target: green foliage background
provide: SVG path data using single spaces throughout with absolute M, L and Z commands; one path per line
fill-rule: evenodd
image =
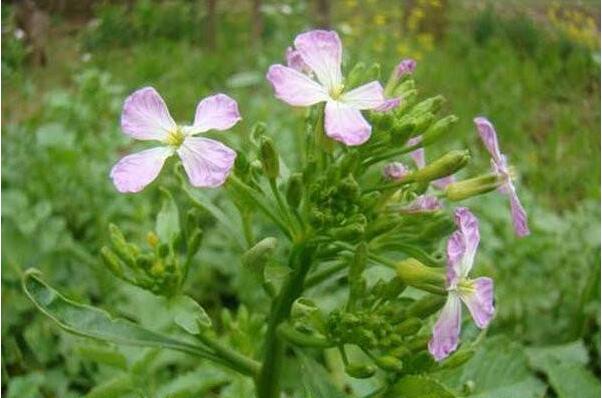
M 108 169 L 133 146 L 120 132 L 118 119 L 124 97 L 142 85 L 153 85 L 162 93 L 176 120 L 188 121 L 199 98 L 223 90 L 238 100 L 244 120 L 225 138 L 244 150 L 251 124 L 263 119 L 287 162 L 295 162 L 298 139 L 292 131 L 300 116 L 275 99 L 263 76 L 269 65 L 281 61 L 295 34 L 313 26 L 307 1 L 264 1 L 262 11 L 264 30 L 259 44 L 250 38 L 251 14 L 245 1 L 218 6 L 217 49 L 209 51 L 204 44 L 205 12 L 201 2 L 138 0 L 129 10 L 125 5 L 100 3 L 86 25 L 54 14 L 48 49 L 49 65 L 44 68 L 27 65 L 27 45 L 15 37 L 11 6 L 3 6 L 2 101 L 2 391 L 8 397 L 139 397 L 249 396 L 252 384 L 208 364 L 194 362 L 180 354 L 104 346 L 61 333 L 27 301 L 20 287 L 20 274 L 29 267 L 41 268 L 47 279 L 77 301 L 91 303 L 155 327 L 165 319 L 144 305 L 152 296 L 114 280 L 98 261 L 98 249 L 106 242 L 108 222 L 118 223 L 127 234 L 142 241 L 160 207 L 158 183 L 136 196 L 117 195 L 108 178 Z M 487 167 L 487 160 L 471 124 L 474 114 L 487 114 L 498 127 L 502 146 L 520 177 L 520 194 L 530 215 L 532 236 L 519 241 L 511 234 L 506 200 L 495 193 L 475 199 L 469 204 L 483 220 L 478 272 L 495 277 L 498 314 L 478 355 L 457 371 L 442 374 L 440 380 L 467 396 L 507 397 L 521 390 L 527 397 L 590 397 L 599 392 L 600 348 L 600 68 L 599 27 L 587 31 L 587 18 L 600 14 L 595 2 L 559 5 L 558 18 L 552 18 L 548 2 L 505 2 L 501 5 L 434 1 L 398 2 L 383 0 L 364 1 L 333 1 L 332 23 L 341 34 L 348 60 L 380 61 L 382 81 L 403 55 L 420 59 L 415 78 L 426 95 L 443 93 L 450 109 L 461 118 L 450 143 L 471 148 L 476 167 Z M 256 333 L 257 322 L 244 305 L 257 304 L 251 281 L 241 275 L 236 254 L 203 248 L 186 289 L 216 318 L 225 307 L 234 311 L 234 319 L 222 319 L 221 323 Z M 338 385 L 347 384 L 358 394 L 370 392 L 369 386 L 347 379 L 327 355 L 325 362 Z M 303 381 L 310 396 L 321 397 L 324 369 L 308 371 Z M 242 334 L 232 337 L 243 351 L 255 344 Z M 424 12 L 415 24 L 410 16 L 416 8 Z M 309 357 L 304 367 L 322 367 Z M 169 185 L 169 176 L 160 177 Z

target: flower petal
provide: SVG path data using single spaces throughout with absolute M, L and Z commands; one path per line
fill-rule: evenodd
M 291 47 L 288 47 L 286 51 L 286 56 L 287 66 L 293 69 L 298 71 L 298 72 L 306 74 L 311 73 L 311 70 L 308 65 L 304 62 L 302 57 L 299 51 L 295 50 Z
M 530 231 L 528 225 L 526 212 L 521 203 L 519 199 L 514 186 L 510 180 L 507 184 L 508 186 L 508 193 L 510 201 L 511 209 L 512 220 L 516 235 L 522 237 L 529 235 Z
M 182 163 L 192 185 L 196 187 L 214 187 L 221 186 L 225 181 L 233 167 L 236 156 L 236 152 L 218 141 L 202 137 L 189 137 L 185 139 L 183 143 L 177 151 L 182 161 Z
M 313 30 L 297 36 L 294 42 L 295 47 L 300 53 L 304 61 L 312 70 L 315 74 L 317 78 L 329 91 L 334 88 L 338 88 L 342 82 L 341 66 L 342 58 L 342 45 L 339 36 L 335 31 Z
M 467 294 L 461 294 L 461 298 L 462 300 L 468 308 L 475 323 L 481 329 L 487 327 L 491 320 L 495 311 L 494 308 L 494 303 L 493 280 L 487 277 L 480 277 L 472 281 L 474 289 L 474 292 Z
M 416 165 L 419 169 L 425 167 L 426 162 L 425 161 L 425 153 L 424 148 L 419 148 L 410 153 L 410 155 L 413 159 Z M 421 136 L 411 138 L 406 145 L 410 147 L 419 144 L 421 141 Z
M 396 75 L 399 79 L 405 75 L 407 75 L 412 74 L 415 70 L 417 62 L 413 59 L 403 59 L 397 66 L 395 70 Z
M 436 180 L 432 182 L 432 185 L 441 190 L 445 189 L 448 185 L 456 181 L 453 175 L 450 175 Z
M 384 166 L 383 170 L 383 174 L 385 178 L 392 180 L 400 180 L 407 176 L 409 172 L 407 168 L 403 163 L 399 162 L 393 162 Z
M 212 129 L 219 130 L 225 130 L 230 128 L 236 124 L 241 118 L 236 101 L 225 94 L 217 94 L 201 100 L 197 106 L 195 116 L 194 122 L 192 126 L 193 133 L 201 133 Z
M 375 108 L 374 109 L 375 112 L 380 112 L 385 113 L 390 111 L 396 108 L 400 105 L 401 101 L 401 97 L 395 97 L 397 98 L 393 98 L 387 99 L 379 106 Z
M 448 241 L 447 248 L 447 264 L 448 284 L 452 284 L 462 278 L 466 277 L 473 266 L 475 254 L 480 241 L 479 224 L 478 219 L 470 212 L 468 208 L 457 208 L 455 211 L 455 222 L 458 228 L 452 235 Z
M 474 120 L 477 130 L 483 142 L 487 148 L 492 157 L 494 161 L 498 165 L 502 163 L 502 156 L 500 151 L 496 132 L 494 127 L 490 121 L 484 117 L 476 117 Z
M 442 208 L 441 204 L 437 197 L 433 196 L 425 195 L 419 195 L 416 199 L 403 209 L 403 213 L 421 213 L 438 211 Z
M 378 81 L 374 81 L 356 88 L 342 95 L 340 101 L 356 109 L 362 110 L 369 109 L 377 109 L 385 103 L 385 98 L 383 92 L 383 88 Z
M 111 170 L 110 175 L 116 188 L 120 192 L 125 193 L 129 192 L 133 193 L 141 191 L 157 177 L 166 159 L 173 154 L 173 149 L 166 147 L 157 147 L 126 156 L 113 166 Z
M 325 108 L 325 130 L 327 135 L 331 138 L 341 142 L 349 146 L 355 146 L 360 145 L 367 141 L 371 134 L 371 126 L 364 118 L 359 110 L 355 109 L 344 103 L 332 101 L 328 101 Z
M 125 100 L 121 117 L 121 127 L 126 134 L 136 139 L 143 140 L 164 140 L 167 136 L 169 131 L 174 129 L 176 125 L 170 114 L 164 101 L 155 89 L 151 87 L 146 87 L 136 91 Z
M 328 95 L 325 89 L 316 82 L 312 80 L 307 76 L 291 68 L 286 67 L 282 65 L 272 65 L 267 73 L 267 77 L 274 89 L 276 97 L 285 102 L 293 106 L 310 106 L 328 100 Z
M 431 339 L 428 344 L 429 351 L 436 361 L 441 361 L 451 353 L 456 350 L 459 340 L 461 325 L 461 302 L 459 298 L 456 294 L 450 293 L 444 306 L 433 328 L 433 334 Z

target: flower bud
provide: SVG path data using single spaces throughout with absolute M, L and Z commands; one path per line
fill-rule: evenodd
M 474 355 L 476 351 L 474 348 L 466 347 L 468 348 L 462 348 L 453 354 L 448 358 L 440 364 L 440 369 L 452 369 L 460 366 L 469 361 Z
M 413 121 L 415 125 L 415 128 L 413 133 L 414 135 L 421 134 L 427 130 L 433 123 L 435 119 L 434 113 L 426 112 L 413 117 Z
M 346 241 L 351 241 L 355 240 L 359 238 L 364 235 L 365 229 L 365 225 L 360 222 L 356 222 L 350 224 L 343 227 L 337 227 L 330 230 L 331 235 L 336 239 Z
M 414 258 L 409 258 L 398 263 L 397 268 L 397 276 L 405 283 L 412 286 L 419 287 L 422 285 L 427 285 L 431 284 L 437 286 L 443 286 L 445 282 L 445 276 L 443 270 L 426 266 Z
M 403 118 L 395 122 L 390 132 L 390 143 L 396 146 L 405 144 L 412 134 L 417 129 L 417 125 L 415 120 L 408 118 Z
M 365 74 L 366 78 L 366 81 L 369 81 L 380 80 L 381 70 L 381 65 L 377 63 L 373 63 L 368 69 Z
M 203 234 L 202 235 L 202 230 L 198 228 L 196 228 L 192 233 L 188 239 L 187 244 L 188 256 L 192 256 L 193 255 L 199 250 L 202 240 Z
M 433 295 L 427 295 L 427 296 L 415 301 L 407 307 L 406 312 L 406 316 L 411 317 L 425 318 L 436 312 L 444 305 L 446 298 L 441 296 Z
M 373 366 L 366 364 L 348 364 L 345 368 L 345 372 L 350 376 L 354 378 L 361 379 L 370 378 L 375 374 L 376 370 Z
M 162 243 L 164 244 L 160 244 L 157 248 L 157 254 L 160 258 L 164 258 L 168 256 L 170 251 L 170 246 L 166 243 Z
M 128 265 L 135 265 L 135 246 L 127 242 L 124 236 L 119 227 L 113 224 L 109 224 L 109 238 L 114 250 L 115 250 L 117 256 Z
M 430 336 L 428 335 L 422 335 L 420 336 L 415 336 L 409 339 L 405 344 L 405 345 L 409 350 L 413 352 L 417 352 L 426 349 L 429 339 L 430 341 Z
M 146 237 L 147 242 L 151 248 L 155 248 L 159 243 L 159 239 L 157 235 L 152 231 L 149 231 Z
M 422 138 L 422 142 L 423 146 L 428 146 L 440 139 L 447 130 L 458 121 L 458 117 L 454 115 L 449 115 L 439 120 L 429 127 L 427 131 L 423 134 Z
M 385 178 L 392 180 L 400 180 L 404 178 L 408 174 L 408 170 L 403 163 L 399 162 L 393 162 L 384 166 L 383 170 L 383 174 Z
M 412 109 L 412 114 L 417 115 L 424 113 L 431 113 L 435 114 L 439 111 L 446 100 L 442 95 L 437 95 L 439 96 L 432 97 L 422 101 L 414 106 Z
M 434 180 L 453 174 L 465 166 L 470 159 L 469 151 L 463 150 L 452 150 L 438 159 L 428 164 L 424 167 L 415 171 L 408 178 L 415 182 L 423 182 L 427 183 Z
M 289 206 L 294 209 L 298 208 L 303 196 L 303 177 L 301 173 L 293 173 L 289 178 L 286 193 L 286 199 Z
M 494 173 L 451 183 L 445 188 L 444 192 L 447 199 L 453 201 L 458 201 L 489 192 L 494 190 L 500 186 L 501 182 L 498 176 Z
M 422 321 L 418 318 L 409 318 L 395 326 L 395 333 L 400 336 L 408 336 L 416 334 L 420 330 L 422 326 Z
M 408 79 L 399 84 L 395 90 L 395 95 L 404 97 L 403 96 L 403 95 L 411 90 L 415 90 L 415 84 L 414 80 L 410 79 Z
M 399 359 L 403 359 L 411 354 L 410 350 L 404 346 L 399 346 L 389 352 L 389 355 L 393 356 Z
M 393 277 L 393 278 L 383 285 L 382 289 L 379 296 L 386 300 L 392 300 L 396 298 L 404 291 L 407 286 L 401 279 L 397 277 Z
M 260 141 L 260 138 L 264 136 L 266 131 L 266 124 L 262 122 L 257 122 L 252 127 L 250 136 L 251 140 L 254 144 L 259 145 Z
M 247 176 L 251 169 L 251 165 L 248 160 L 244 152 L 237 152 L 237 155 L 235 159 L 234 170 L 236 175 L 243 177 Z
M 385 355 L 375 359 L 375 364 L 382 369 L 393 372 L 401 372 L 403 369 L 403 363 L 398 359 L 393 356 Z
M 363 81 L 366 74 L 366 67 L 363 62 L 356 63 L 347 76 L 346 81 L 346 87 L 353 88 L 359 85 Z
M 271 179 L 276 179 L 279 174 L 279 158 L 274 146 L 273 141 L 268 137 L 264 136 L 260 138 L 260 158 L 264 172 L 267 177 Z
M 244 267 L 249 269 L 259 275 L 263 275 L 264 268 L 272 257 L 277 245 L 277 239 L 273 237 L 267 237 L 257 243 L 243 254 L 241 260 Z
M 119 277 L 123 277 L 123 270 L 119 259 L 115 253 L 106 246 L 101 248 L 100 253 L 103 261 L 105 265 L 112 273 Z

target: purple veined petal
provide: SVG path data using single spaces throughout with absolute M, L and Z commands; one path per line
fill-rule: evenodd
M 225 94 L 217 94 L 203 99 L 199 103 L 196 109 L 194 121 L 192 127 L 194 134 L 204 132 L 210 130 L 225 130 L 234 126 L 241 118 L 236 101 Z
M 500 151 L 496 132 L 494 127 L 490 121 L 484 117 L 477 117 L 473 119 L 477 129 L 477 130 L 482 140 L 496 164 L 499 165 L 502 163 L 502 156 Z
M 429 351 L 436 361 L 440 361 L 444 359 L 457 349 L 461 327 L 461 299 L 454 293 L 450 293 L 444 306 L 433 328 L 432 337 L 428 344 Z
M 340 99 L 340 101 L 356 109 L 362 110 L 371 109 L 375 109 L 381 106 L 385 103 L 385 99 L 382 86 L 377 80 L 363 85 L 343 94 Z
M 312 72 L 308 65 L 304 62 L 300 52 L 296 50 L 289 46 L 286 51 L 286 56 L 287 66 L 301 73 L 308 74 Z
M 512 220 L 515 232 L 517 236 L 522 237 L 529 235 L 530 231 L 528 225 L 527 215 L 525 210 L 522 205 L 519 199 L 514 186 L 510 180 L 507 184 L 508 188 L 508 193 L 510 201 L 511 211 Z
M 434 212 L 439 210 L 443 207 L 440 202 L 436 197 L 427 195 L 419 196 L 412 202 L 402 210 L 405 213 L 417 213 Z
M 460 264 L 460 277 L 465 278 L 473 266 L 477 248 L 480 240 L 479 223 L 477 218 L 472 214 L 468 208 L 460 207 L 455 210 L 455 222 L 459 229 L 463 240 L 464 250 Z
M 110 173 L 111 178 L 118 191 L 124 193 L 135 193 L 141 191 L 157 177 L 161 170 L 166 159 L 174 153 L 173 149 L 169 147 L 157 147 L 126 156 L 113 166 Z
M 436 180 L 432 182 L 432 185 L 441 190 L 445 189 L 447 186 L 455 181 L 454 175 L 450 175 Z
M 419 169 L 425 167 L 426 163 L 425 160 L 425 153 L 424 148 L 420 148 L 411 152 L 410 155 L 413 159 L 416 165 Z M 417 136 L 412 138 L 406 144 L 409 148 L 420 143 L 422 138 L 421 136 Z
M 335 31 L 314 30 L 300 34 L 295 39 L 294 44 L 296 49 L 301 55 L 304 61 L 311 69 L 315 74 L 320 83 L 326 87 L 329 92 L 332 89 L 337 89 L 342 83 L 341 65 L 342 59 L 342 45 L 339 36 Z
M 402 162 L 393 162 L 386 165 L 383 169 L 383 175 L 387 178 L 393 180 L 400 180 L 404 178 L 409 172 L 409 171 Z
M 386 113 L 396 108 L 400 105 L 401 101 L 401 97 L 395 97 L 397 98 L 393 98 L 387 99 L 379 106 L 373 109 L 376 112 Z
M 325 108 L 325 131 L 328 137 L 343 143 L 348 146 L 355 146 L 360 145 L 367 141 L 371 134 L 371 126 L 362 115 L 360 111 L 341 102 L 328 101 Z
M 125 100 L 121 116 L 121 126 L 125 134 L 139 140 L 156 140 L 161 141 L 165 139 L 170 131 L 176 128 L 176 124 L 172 118 L 163 99 L 155 89 L 151 87 L 145 87 L 134 92 Z
M 222 185 L 227 178 L 234 164 L 236 156 L 236 152 L 218 141 L 202 137 L 192 137 L 188 136 L 177 151 L 181 159 L 185 170 L 192 185 L 196 187 L 217 187 Z
M 448 240 L 446 249 L 447 261 L 447 287 L 456 287 L 462 277 L 461 263 L 465 252 L 465 243 L 464 238 L 460 230 L 455 230 Z
M 474 291 L 468 294 L 461 292 L 460 297 L 467 307 L 477 327 L 482 329 L 488 326 L 494 314 L 494 298 L 493 279 L 486 277 L 480 277 L 472 281 L 473 285 Z
M 397 66 L 395 70 L 395 72 L 398 78 L 400 78 L 406 75 L 412 74 L 415 70 L 416 66 L 416 61 L 413 59 L 403 59 Z
M 322 86 L 305 75 L 291 68 L 286 67 L 282 65 L 272 65 L 267 73 L 267 77 L 274 89 L 276 97 L 285 102 L 293 106 L 310 106 L 320 102 L 327 101 L 329 98 L 328 94 Z

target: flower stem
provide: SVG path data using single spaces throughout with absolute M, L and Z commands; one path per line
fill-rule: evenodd
M 201 332 L 197 337 L 202 342 L 213 350 L 217 355 L 220 358 L 231 368 L 243 374 L 250 376 L 256 376 L 259 372 L 260 364 L 253 360 L 245 356 L 222 344 L 216 340 Z
M 291 266 L 294 270 L 285 282 L 279 294 L 273 302 L 268 321 L 268 327 L 265 338 L 264 355 L 262 366 L 256 381 L 257 398 L 278 398 L 280 394 L 280 376 L 284 354 L 284 343 L 278 333 L 278 326 L 289 317 L 292 304 L 302 293 L 305 278 L 311 266 L 314 248 L 309 246 L 305 241 L 294 246 L 291 252 L 290 259 Z

